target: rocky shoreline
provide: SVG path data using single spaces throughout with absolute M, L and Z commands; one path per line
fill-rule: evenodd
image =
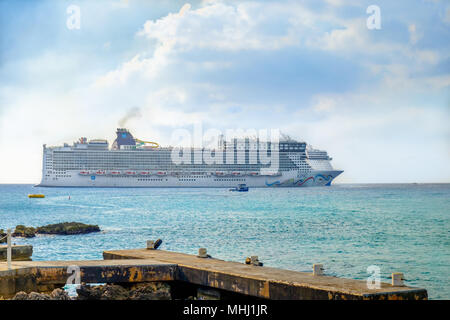
M 70 297 L 66 291 L 60 288 L 53 290 L 50 294 L 34 292 L 28 293 L 22 291 L 15 294 L 12 300 L 172 300 L 171 292 L 171 288 L 169 284 L 164 282 L 152 282 L 148 283 L 144 283 L 128 287 L 116 284 L 96 285 L 97 286 L 82 285 L 77 290 L 78 297 Z
M 38 234 L 46 234 L 65 235 L 69 235 L 84 234 L 101 231 L 98 225 L 91 225 L 78 222 L 64 222 L 62 223 L 52 224 L 34 228 L 35 227 L 29 227 L 22 225 L 17 225 L 12 235 L 14 237 L 21 237 L 30 238 L 34 237 Z M 0 235 L 2 231 L 0 228 Z

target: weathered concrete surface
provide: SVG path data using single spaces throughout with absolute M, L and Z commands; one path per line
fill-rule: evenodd
M 33 251 L 33 247 L 30 245 L 12 245 L 11 251 L 12 253 L 12 260 L 31 260 L 31 258 Z M 7 245 L 0 245 L 0 261 L 6 261 L 7 257 Z
M 209 258 L 200 258 L 194 255 L 157 250 L 137 249 L 133 250 L 105 251 L 103 255 L 105 260 L 81 261 L 13 261 L 11 270 L 7 270 L 6 262 L 0 262 L 0 296 L 9 297 L 20 291 L 50 292 L 57 287 L 63 286 L 71 274 L 67 274 L 68 266 L 78 266 L 80 270 L 81 282 L 90 283 L 134 283 L 158 281 L 171 281 L 232 292 L 260 298 L 273 299 L 292 299 L 296 300 L 309 299 L 344 299 L 375 300 L 388 299 L 392 300 L 413 299 L 427 299 L 427 293 L 425 289 L 405 287 L 395 287 L 383 282 L 380 289 L 368 289 L 365 281 L 338 278 L 327 276 L 315 276 L 311 273 L 300 272 L 249 265 Z
M 141 259 L 137 260 L 115 260 L 111 261 L 103 260 L 81 261 L 19 261 L 12 263 L 12 270 L 8 270 L 5 262 L 0 262 L 0 296 L 7 297 L 11 297 L 17 292 L 22 291 L 29 292 L 33 291 L 42 292 L 49 292 L 56 288 L 64 285 L 72 273 L 67 272 L 68 266 L 78 266 L 80 269 L 80 277 L 81 282 L 90 283 L 132 283 L 156 281 L 174 281 L 177 269 L 176 265 L 152 260 L 150 259 L 144 260 Z
M 199 285 L 240 293 L 261 298 L 274 299 L 292 299 L 296 300 L 307 299 L 351 299 L 380 300 L 427 299 L 427 293 L 425 289 L 406 287 L 395 287 L 383 282 L 380 289 L 368 289 L 365 281 L 356 280 L 325 276 L 314 276 L 310 273 L 299 272 L 265 267 L 260 267 L 234 262 L 229 262 L 216 259 L 209 259 L 199 258 L 194 255 L 158 250 L 135 249 L 132 250 L 105 251 L 103 255 L 105 259 L 150 259 L 178 265 L 176 279 Z

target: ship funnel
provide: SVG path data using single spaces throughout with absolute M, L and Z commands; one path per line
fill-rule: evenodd
M 123 128 L 118 128 L 116 132 L 117 137 L 112 146 L 113 149 L 117 150 L 124 149 L 128 149 L 132 148 L 136 146 L 136 144 L 135 140 L 133 136 L 127 129 Z

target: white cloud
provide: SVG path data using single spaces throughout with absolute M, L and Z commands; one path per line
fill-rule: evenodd
M 125 8 L 129 8 L 129 2 L 131 1 L 127 0 L 116 0 L 111 3 L 111 4 L 113 8 L 120 8 L 124 9 Z
M 450 7 L 448 7 L 445 12 L 445 14 L 443 20 L 445 23 L 449 23 L 450 25 Z
M 440 76 L 433 76 L 424 78 L 424 80 L 427 84 L 435 89 L 440 90 L 438 89 L 449 88 L 450 86 L 450 75 L 442 75 Z
M 450 170 L 441 159 L 448 157 L 450 150 L 450 146 L 445 137 L 450 137 L 450 130 L 446 124 L 450 119 L 449 110 L 433 108 L 433 102 L 423 105 L 412 102 L 406 97 L 387 96 L 383 88 L 377 88 L 371 92 L 316 96 L 309 108 L 299 110 L 292 119 L 287 130 L 291 134 L 302 137 L 311 144 L 326 149 L 334 159 L 333 163 L 335 167 L 345 170 L 345 174 L 336 181 L 341 182 L 361 181 L 361 176 L 372 182 L 424 182 L 432 180 L 439 182 L 448 182 L 450 178 Z M 320 117 L 315 116 L 317 109 L 317 101 L 324 101 L 325 105 L 332 103 L 333 107 L 325 112 L 319 112 Z M 420 171 L 426 163 L 429 170 Z
M 172 14 L 155 21 L 150 20 L 145 23 L 143 28 L 138 34 L 157 41 L 162 45 L 170 43 L 179 50 L 191 50 L 195 48 L 211 48 L 215 50 L 243 50 L 247 49 L 272 50 L 297 43 L 296 39 L 286 32 L 280 35 L 272 35 L 260 31 L 264 24 L 270 22 L 275 13 L 280 13 L 286 16 L 289 11 L 277 5 L 269 5 L 254 3 L 240 3 L 235 6 L 222 3 L 213 3 L 195 10 L 190 10 L 190 5 L 183 6 L 179 13 Z M 271 15 L 267 12 L 271 9 L 275 10 Z M 278 18 L 283 19 L 283 15 Z
M 365 26 L 365 20 L 361 18 L 362 19 L 355 19 L 342 22 L 341 20 L 341 27 L 324 33 L 321 35 L 308 39 L 307 44 L 312 47 L 317 49 L 321 48 L 325 50 L 347 52 L 354 52 L 356 48 L 359 52 L 364 51 L 369 54 L 374 51 L 374 47 L 369 45 L 370 43 Z
M 325 0 L 326 3 L 332 6 L 338 7 L 347 6 L 360 6 L 362 5 L 360 1 L 356 0 Z
M 140 53 L 117 69 L 98 79 L 96 85 L 101 86 L 121 85 L 134 75 L 146 79 L 155 78 L 167 71 L 168 67 L 182 61 L 189 67 L 214 70 L 233 66 L 231 61 L 189 61 L 182 56 L 193 51 L 209 50 L 216 52 L 259 50 L 278 50 L 291 47 L 325 51 L 345 57 L 353 56 L 358 58 L 363 65 L 366 60 L 370 70 L 378 72 L 389 71 L 389 65 L 395 64 L 412 72 L 420 71 L 430 65 L 435 65 L 444 58 L 438 52 L 427 49 L 412 49 L 409 45 L 387 40 L 381 41 L 372 37 L 373 33 L 365 27 L 365 17 L 349 19 L 343 19 L 328 12 L 316 13 L 296 3 L 289 6 L 272 3 L 239 3 L 235 5 L 229 5 L 219 2 L 212 2 L 192 11 L 190 4 L 184 5 L 178 13 L 172 13 L 157 20 L 148 20 L 137 34 L 157 43 L 153 53 L 147 52 Z M 415 44 L 422 36 L 414 23 L 409 26 L 411 44 Z M 387 69 L 385 63 L 373 62 L 378 56 L 386 56 L 390 58 Z M 323 29 L 322 24 L 335 25 L 331 30 Z M 273 24 L 278 28 L 277 32 L 273 32 L 270 28 Z M 339 1 L 331 4 L 339 5 Z
M 186 12 L 190 10 L 191 6 L 189 3 L 187 3 L 183 5 L 179 12 L 179 16 L 183 16 Z
M 313 107 L 312 109 L 317 112 L 328 112 L 332 111 L 335 107 L 336 105 L 335 100 L 329 97 L 326 97 L 320 96 L 318 97 L 317 98 L 317 102 Z
M 417 26 L 414 24 L 410 24 L 408 28 L 410 36 L 410 43 L 414 45 L 422 38 L 423 34 L 421 33 L 417 30 Z

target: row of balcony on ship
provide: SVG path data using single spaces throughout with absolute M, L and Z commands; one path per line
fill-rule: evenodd
M 258 171 L 225 171 L 203 172 L 183 172 L 151 171 L 143 170 L 145 171 L 124 170 L 126 171 L 114 170 L 109 171 L 103 170 L 83 170 L 78 173 L 84 176 L 90 176 L 94 175 L 99 176 L 149 176 L 153 175 L 160 176 L 184 176 L 188 175 L 211 176 L 258 176 L 262 175 L 269 176 L 277 176 L 281 174 L 278 172 L 266 172 L 262 173 Z

